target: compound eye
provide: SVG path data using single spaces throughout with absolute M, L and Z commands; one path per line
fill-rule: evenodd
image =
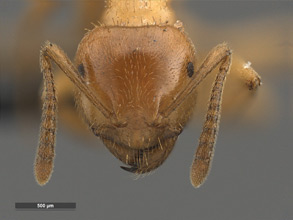
M 194 66 L 192 62 L 189 62 L 187 65 L 187 73 L 189 77 L 192 77 L 194 73 Z
M 83 77 L 85 76 L 85 71 L 84 66 L 81 62 L 81 64 L 79 64 L 78 69 L 79 74 Z

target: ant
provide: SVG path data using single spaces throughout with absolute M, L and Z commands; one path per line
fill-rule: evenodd
M 197 59 L 195 47 L 185 32 L 181 21 L 176 21 L 173 11 L 169 8 L 166 1 L 156 1 L 152 0 L 136 1 L 129 0 L 124 1 L 114 0 L 107 2 L 107 8 L 103 16 L 101 24 L 88 31 L 78 46 L 74 65 L 60 47 L 47 41 L 40 52 L 40 65 L 44 80 L 44 102 L 43 106 L 39 145 L 37 150 L 34 169 L 36 180 L 41 185 L 46 184 L 50 178 L 53 170 L 55 152 L 57 101 L 51 61 L 55 62 L 76 87 L 75 97 L 78 108 L 81 112 L 86 123 L 95 135 L 101 139 L 113 155 L 128 166 L 120 166 L 124 170 L 138 174 L 147 173 L 157 168 L 164 162 L 171 152 L 179 135 L 190 118 L 196 102 L 196 88 L 213 69 L 219 67 L 212 89 L 203 128 L 191 168 L 190 177 L 193 186 L 198 187 L 205 181 L 211 167 L 220 118 L 222 94 L 226 77 L 231 65 L 232 52 L 226 43 L 219 44 L 211 50 L 200 65 Z M 249 89 L 256 89 L 261 83 L 260 77 L 248 63 L 242 67 Z

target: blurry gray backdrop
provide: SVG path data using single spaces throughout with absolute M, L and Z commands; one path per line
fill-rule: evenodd
M 214 46 L 224 41 L 228 42 L 236 54 L 251 62 L 262 78 L 264 84 L 255 94 L 243 89 L 233 90 L 232 72 L 228 77 L 224 94 L 223 112 L 212 170 L 205 184 L 197 190 L 193 188 L 189 180 L 189 171 L 200 133 L 206 107 L 212 76 L 199 89 L 199 100 L 194 118 L 180 136 L 171 155 L 163 165 L 150 175 L 134 181 L 134 176 L 118 167 L 122 164 L 110 154 L 100 141 L 77 123 L 76 128 L 60 118 L 57 139 L 55 168 L 51 181 L 43 188 L 36 184 L 33 174 L 33 164 L 38 138 L 41 109 L 40 99 L 41 77 L 38 61 L 40 47 L 46 39 L 61 46 L 73 60 L 78 43 L 85 32 L 84 28 L 92 29 L 91 21 L 97 23 L 103 6 L 103 1 L 84 1 L 84 4 L 77 1 L 18 1 L 3 0 L 0 4 L 0 22 L 1 27 L 0 46 L 0 87 L 1 102 L 0 129 L 0 220 L 37 220 L 68 219 L 72 220 L 115 219 L 193 219 L 208 220 L 213 219 L 288 220 L 293 219 L 293 162 L 292 158 L 293 152 L 293 89 L 293 3 L 289 1 L 176 1 L 172 3 L 178 19 L 182 20 L 199 53 L 200 59 Z M 76 202 L 78 208 L 68 211 L 24 211 L 14 209 L 15 202 Z M 86 13 L 90 8 L 98 11 L 93 11 Z

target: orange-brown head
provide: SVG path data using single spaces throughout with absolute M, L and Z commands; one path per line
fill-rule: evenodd
M 81 75 L 87 83 L 88 87 L 111 113 L 111 117 L 106 117 L 81 93 L 77 95 L 77 103 L 87 123 L 94 133 L 101 138 L 110 151 L 119 159 L 132 167 L 122 167 L 130 172 L 141 173 L 148 172 L 158 167 L 167 158 L 184 126 L 191 114 L 195 96 L 193 94 L 185 100 L 167 117 L 162 117 L 162 113 L 174 100 L 175 95 L 185 87 L 195 71 L 195 53 L 193 45 L 181 30 L 171 26 L 113 27 L 97 27 L 86 34 L 79 46 L 76 57 L 76 65 Z

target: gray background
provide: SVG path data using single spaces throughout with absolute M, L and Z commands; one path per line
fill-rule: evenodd
M 198 50 L 202 50 L 203 54 L 217 44 L 226 40 L 237 48 L 247 41 L 250 45 L 237 52 L 246 57 L 255 57 L 254 66 L 261 75 L 264 83 L 259 92 L 245 104 L 241 105 L 229 113 L 229 105 L 223 107 L 223 113 L 213 166 L 207 182 L 200 189 L 194 189 L 189 180 L 189 170 L 203 121 L 201 106 L 206 106 L 206 102 L 199 105 L 197 117 L 191 121 L 180 137 L 172 154 L 162 166 L 151 175 L 135 180 L 132 175 L 119 168 L 120 162 L 110 154 L 100 141 L 89 136 L 73 132 L 60 122 L 57 138 L 57 154 L 53 176 L 50 182 L 44 187 L 38 186 L 34 179 L 32 169 L 39 128 L 40 114 L 39 105 L 35 103 L 27 107 L 20 107 L 12 101 L 21 89 L 14 84 L 13 69 L 11 65 L 18 66 L 11 60 L 18 56 L 12 49 L 19 36 L 16 35 L 21 15 L 28 6 L 27 2 L 5 0 L 0 6 L 1 38 L 1 71 L 0 172 L 0 219 L 10 220 L 59 219 L 223 219 L 287 220 L 293 219 L 293 179 L 292 168 L 293 142 L 292 60 L 293 30 L 292 26 L 293 2 L 239 2 L 219 1 L 211 2 L 175 1 L 173 5 L 178 17 L 183 21 Z M 14 202 L 77 202 L 77 208 L 73 211 L 18 211 L 14 209 Z M 51 30 L 57 29 L 60 39 L 68 29 L 60 26 L 68 24 L 76 5 L 66 1 L 44 25 L 50 26 Z M 54 40 L 73 56 L 77 43 L 63 47 L 62 40 Z M 38 88 L 41 84 L 39 77 L 34 83 Z M 62 20 L 61 24 L 56 25 L 57 19 Z M 30 75 L 22 75 L 24 81 Z M 254 35 L 258 41 L 254 41 Z

